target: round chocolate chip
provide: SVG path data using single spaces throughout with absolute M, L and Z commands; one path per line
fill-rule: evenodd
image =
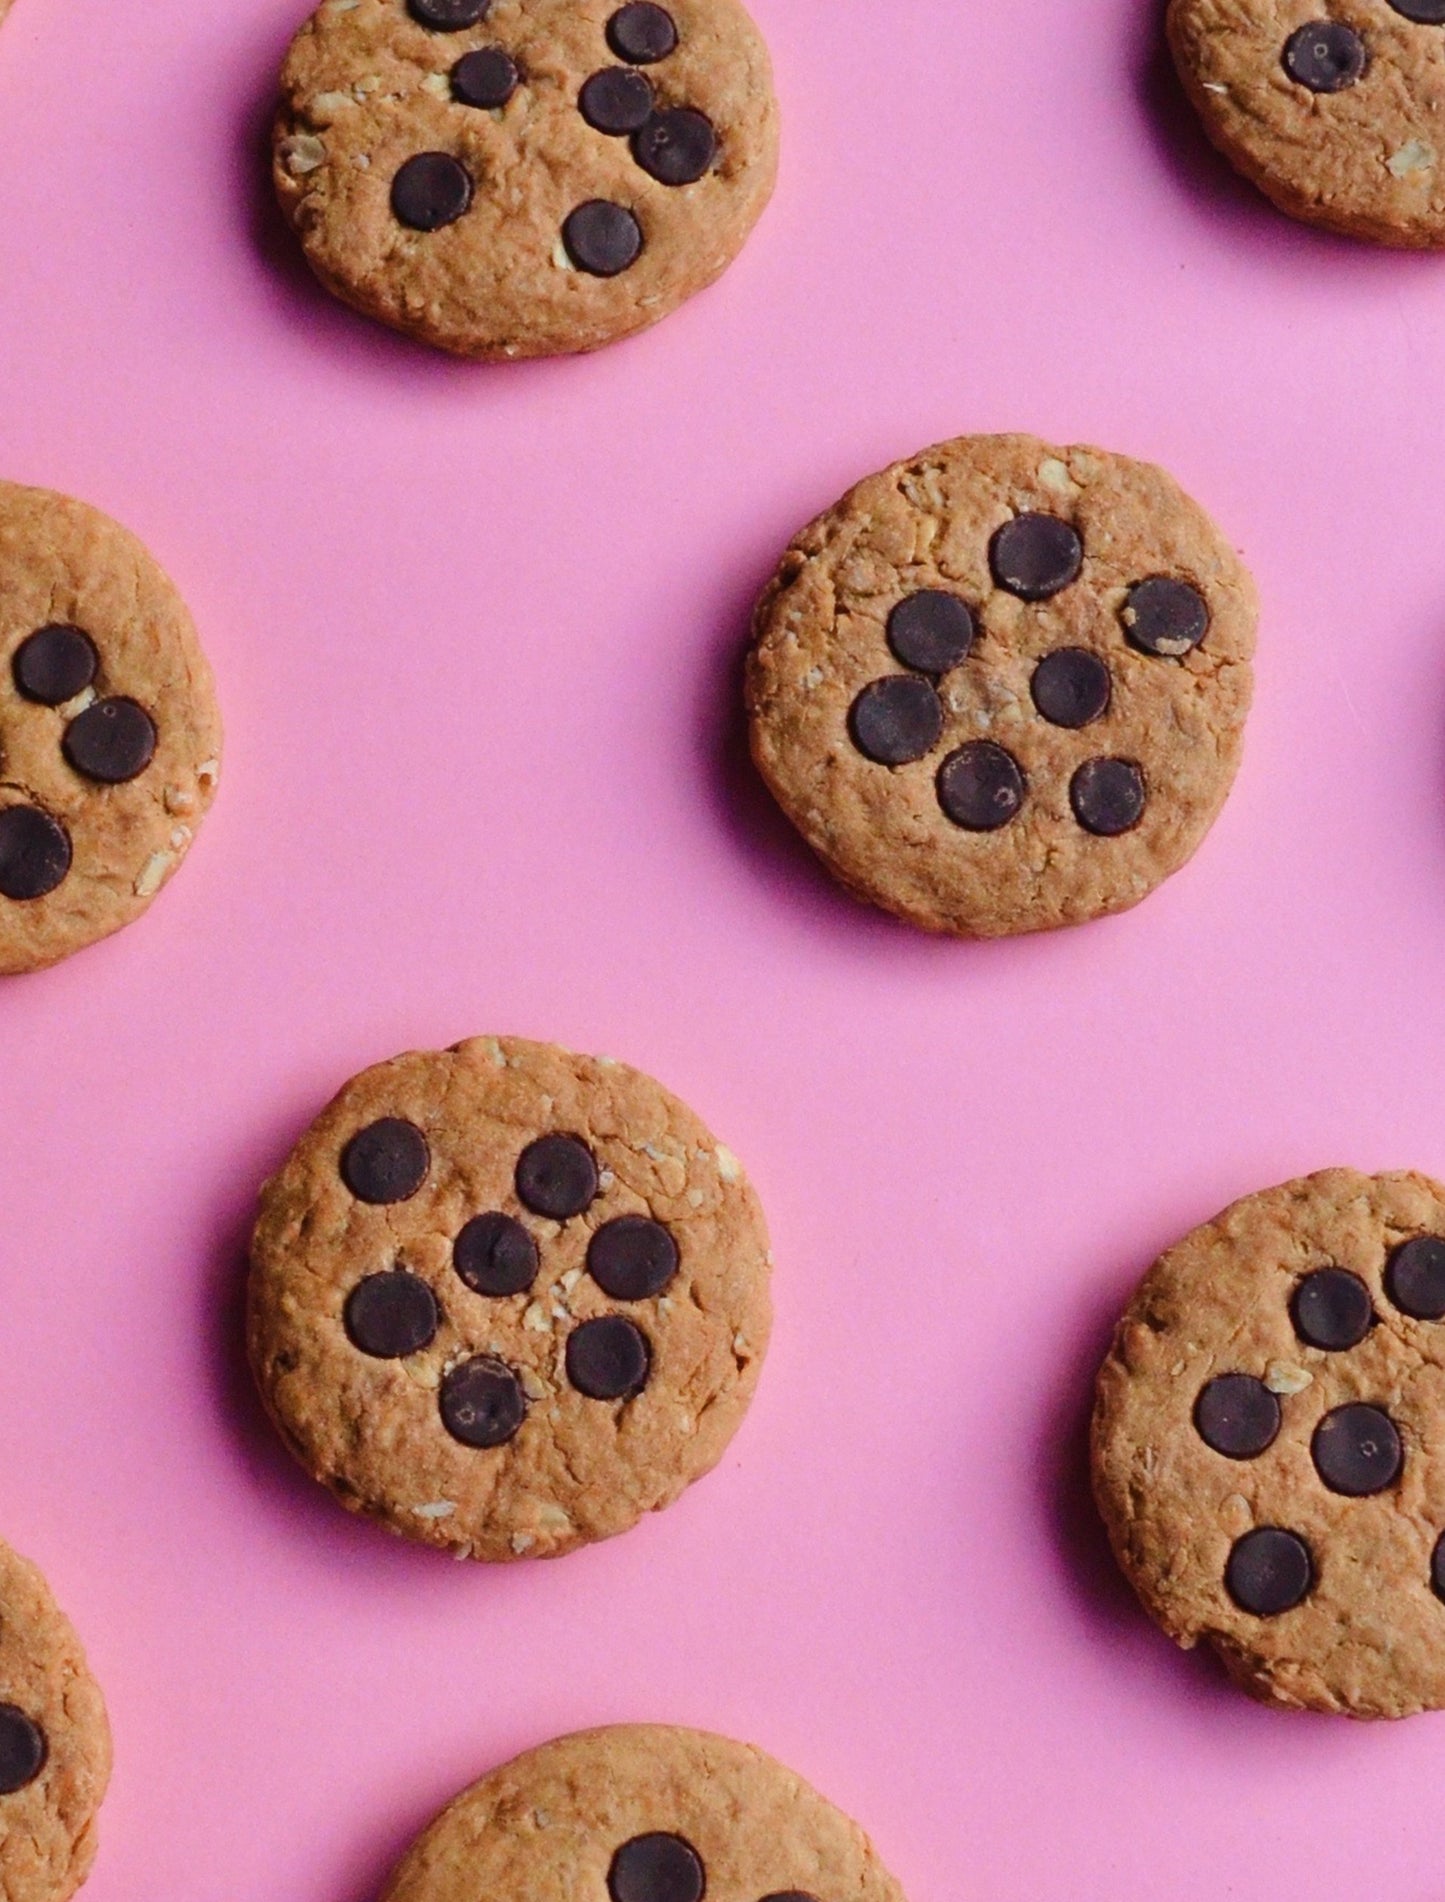
M 1402 1466 L 1403 1451 L 1397 1430 L 1385 1411 L 1365 1403 L 1352 1403 L 1334 1409 L 1321 1419 L 1312 1437 L 1311 1452 L 1320 1478 L 1330 1490 L 1354 1498 L 1382 1492 L 1394 1482 Z
M 1133 585 L 1126 598 L 1121 614 L 1127 639 L 1136 649 L 1155 657 L 1179 658 L 1203 641 L 1209 622 L 1208 606 L 1202 594 L 1190 584 L 1171 577 L 1155 575 Z
M 1386 1270 L 1385 1287 L 1389 1298 L 1400 1311 L 1413 1318 L 1433 1322 L 1445 1317 L 1445 1238 L 1425 1234 L 1402 1244 L 1393 1251 Z
M 392 179 L 391 206 L 397 220 L 408 228 L 430 233 L 453 222 L 466 212 L 472 202 L 473 186 L 471 176 L 462 164 L 448 153 L 428 151 L 416 155 L 404 162 Z
M 359 1200 L 376 1205 L 403 1202 L 415 1195 L 424 1182 L 430 1166 L 430 1151 L 421 1130 L 407 1120 L 386 1116 L 353 1134 L 342 1153 L 340 1167 L 344 1183 Z
M 403 1358 L 428 1345 L 436 1334 L 440 1318 L 436 1298 L 426 1282 L 402 1268 L 369 1275 L 353 1289 L 345 1305 L 344 1325 L 351 1342 L 364 1354 L 381 1359 Z
M 479 23 L 485 19 L 490 10 L 491 0 L 408 0 L 409 12 L 419 23 L 435 31 L 456 31 Z
M 1059 517 L 1028 511 L 1003 524 L 993 535 L 989 550 L 990 566 L 997 585 L 1026 601 L 1038 602 L 1053 596 L 1075 580 L 1083 562 L 1083 544 L 1074 527 Z
M 707 1883 L 700 1855 L 685 1839 L 674 1834 L 652 1833 L 634 1837 L 617 1849 L 608 1872 L 608 1887 L 613 1902 L 700 1902 Z
M 437 1398 L 443 1425 L 451 1436 L 464 1445 L 479 1449 L 493 1449 L 510 1441 L 519 1430 L 527 1415 L 527 1400 L 520 1382 L 510 1367 L 494 1355 L 479 1355 L 452 1368 L 443 1378 Z
M 650 1348 L 646 1337 L 633 1322 L 615 1314 L 583 1322 L 569 1334 L 566 1345 L 566 1370 L 571 1384 L 585 1396 L 600 1400 L 614 1400 L 632 1396 L 646 1384 L 650 1370 Z
M 633 137 L 632 150 L 637 163 L 649 175 L 664 185 L 675 187 L 691 184 L 701 178 L 714 164 L 718 149 L 717 134 L 706 116 L 692 108 L 678 107 L 655 112 Z
M 1218 1376 L 1206 1383 L 1197 1397 L 1193 1415 L 1197 1432 L 1209 1447 L 1232 1460 L 1247 1460 L 1257 1457 L 1273 1443 L 1281 1426 L 1281 1409 L 1278 1399 L 1262 1381 L 1253 1376 L 1237 1373 Z
M 896 605 L 887 619 L 887 640 L 894 654 L 903 664 L 936 678 L 959 664 L 968 656 L 976 634 L 972 611 L 961 597 L 943 590 L 927 589 L 914 592 Z
M 587 1271 L 609 1297 L 617 1300 L 642 1301 L 660 1294 L 676 1274 L 679 1260 L 677 1246 L 667 1228 L 655 1220 L 639 1216 L 623 1216 L 607 1222 L 593 1234 L 587 1252 Z
M 453 1263 L 458 1276 L 475 1292 L 485 1296 L 501 1298 L 524 1292 L 531 1287 L 539 1270 L 539 1252 L 534 1238 L 518 1220 L 499 1212 L 488 1212 L 470 1219 L 454 1242 Z
M 89 779 L 108 784 L 128 782 L 140 774 L 152 763 L 158 736 L 150 715 L 136 701 L 122 696 L 97 700 L 67 724 L 62 741 L 62 750 L 71 767 Z
M 1432 1552 L 1431 1567 L 1431 1581 L 1432 1589 L 1438 1597 L 1445 1599 L 1445 1533 L 1442 1533 L 1436 1542 Z
M 0 812 L 0 896 L 17 901 L 39 899 L 57 888 L 67 875 L 72 861 L 72 846 L 66 829 L 44 809 L 29 805 L 13 805 Z
M 1098 655 L 1083 648 L 1065 648 L 1054 651 L 1042 659 L 1034 671 L 1031 682 L 1031 694 L 1038 711 L 1050 723 L 1066 728 L 1080 728 L 1100 718 L 1108 708 L 1111 694 L 1111 680 L 1108 667 Z
M 869 759 L 892 767 L 921 759 L 936 744 L 942 732 L 944 716 L 940 699 L 930 682 L 910 675 L 893 675 L 875 681 L 861 691 L 850 708 L 849 727 L 855 747 Z
M 1299 27 L 1286 41 L 1282 56 L 1285 69 L 1293 80 L 1315 93 L 1332 94 L 1353 85 L 1363 75 L 1367 62 L 1364 42 L 1354 29 L 1340 21 L 1320 20 Z
M 515 1171 L 515 1186 L 521 1202 L 534 1213 L 559 1221 L 578 1215 L 590 1204 L 598 1191 L 598 1170 L 592 1153 L 584 1142 L 574 1135 L 552 1134 L 536 1139 L 523 1150 Z
M 958 748 L 945 759 L 937 775 L 936 788 L 941 809 L 954 824 L 971 831 L 992 831 L 1007 824 L 1018 814 L 1025 797 L 1025 779 L 1016 761 L 1005 749 L 990 741 L 975 741 Z
M 644 74 L 630 67 L 612 67 L 595 72 L 583 85 L 579 94 L 579 109 L 587 123 L 596 130 L 610 136 L 620 136 L 635 132 L 647 122 L 653 110 L 654 96 L 652 86 Z
M 90 638 L 79 628 L 66 624 L 50 624 L 29 635 L 17 650 L 12 663 L 16 686 L 25 699 L 55 707 L 73 698 L 91 684 L 98 667 L 98 654 Z
M 1325 1351 L 1344 1351 L 1357 1345 L 1370 1330 L 1374 1314 L 1369 1290 L 1360 1278 L 1347 1270 L 1333 1267 L 1311 1271 L 1300 1280 L 1291 1296 L 1290 1311 L 1297 1336 L 1306 1344 Z
M 607 200 L 595 199 L 580 204 L 567 216 L 562 228 L 563 242 L 569 258 L 578 269 L 595 276 L 609 278 L 620 274 L 635 262 L 643 247 L 642 230 L 636 216 L 627 208 Z
M 1147 802 L 1143 774 L 1135 763 L 1115 758 L 1096 758 L 1084 762 L 1073 774 L 1070 784 L 1070 801 L 1075 817 L 1084 829 L 1097 836 L 1112 837 L 1128 831 L 1139 822 Z
M 505 106 L 520 82 L 519 70 L 513 58 L 501 47 L 491 46 L 468 52 L 451 69 L 451 86 L 453 97 L 460 103 L 479 109 L 496 110 Z
M 1296 1607 L 1310 1591 L 1315 1576 L 1309 1547 L 1297 1534 L 1277 1527 L 1258 1527 L 1235 1541 L 1226 1566 L 1225 1583 L 1230 1596 L 1242 1610 L 1258 1616 L 1275 1616 Z
M 1413 23 L 1429 25 L 1445 24 L 1445 0 L 1387 0 L 1395 12 Z
M 33 1782 L 45 1764 L 48 1753 L 47 1739 L 41 1727 L 13 1703 L 0 1703 L 0 1795 L 12 1794 Z
M 606 40 L 615 55 L 633 64 L 650 64 L 669 56 L 678 45 L 678 33 L 671 15 L 666 9 L 647 0 L 634 0 L 613 13 L 606 28 Z

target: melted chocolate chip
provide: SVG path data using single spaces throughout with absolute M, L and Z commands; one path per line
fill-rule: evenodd
M 583 1322 L 569 1334 L 566 1345 L 566 1370 L 571 1384 L 587 1397 L 608 1401 L 629 1397 L 645 1387 L 650 1371 L 651 1354 L 647 1338 L 635 1324 L 622 1316 L 610 1315 Z
M 1364 42 L 1354 29 L 1340 21 L 1320 20 L 1299 27 L 1286 41 L 1282 56 L 1284 68 L 1293 80 L 1315 93 L 1328 94 L 1340 91 L 1354 84 L 1364 73 L 1367 61 Z
M 937 775 L 936 788 L 941 809 L 952 822 L 964 829 L 981 832 L 995 830 L 1012 821 L 1023 805 L 1026 783 L 1017 762 L 1005 749 L 990 741 L 975 741 L 958 748 L 945 759 Z
M 1138 823 L 1144 811 L 1146 794 L 1143 776 L 1137 765 L 1118 758 L 1097 758 L 1085 762 L 1075 771 L 1070 783 L 1070 801 L 1075 817 L 1084 829 L 1097 836 L 1112 837 L 1128 831 Z
M 1392 1252 L 1386 1271 L 1385 1286 L 1389 1298 L 1400 1311 L 1413 1318 L 1433 1322 L 1445 1317 L 1445 1238 L 1425 1234 L 1402 1244 Z
M 523 1151 L 516 1168 L 515 1185 L 519 1198 L 530 1211 L 560 1222 L 583 1212 L 598 1193 L 598 1171 L 592 1152 L 580 1138 L 566 1134 L 550 1134 L 534 1140 Z
M 1051 597 L 1076 580 L 1082 564 L 1084 545 L 1072 525 L 1053 515 L 1028 511 L 1003 524 L 991 538 L 989 553 L 991 570 L 997 585 L 1026 601 L 1039 602 Z
M 667 57 L 676 49 L 678 38 L 676 25 L 666 9 L 647 0 L 634 0 L 612 14 L 606 29 L 607 42 L 614 54 L 632 64 L 650 64 Z
M 344 1183 L 358 1199 L 375 1206 L 409 1200 L 421 1188 L 430 1167 L 430 1151 L 421 1130 L 405 1119 L 386 1116 L 353 1134 L 342 1153 L 340 1167 Z
M 86 777 L 104 784 L 125 783 L 139 776 L 151 763 L 157 743 L 157 731 L 149 714 L 136 701 L 122 696 L 97 700 L 67 724 L 62 741 L 62 750 L 71 767 Z
M 527 1400 L 517 1376 L 502 1360 L 492 1355 L 479 1355 L 453 1368 L 443 1377 L 437 1400 L 443 1424 L 449 1435 L 464 1445 L 479 1449 L 491 1449 L 506 1444 L 517 1434 L 527 1415 Z
M 89 637 L 79 628 L 66 624 L 50 624 L 27 636 L 16 652 L 12 665 L 16 687 L 26 699 L 48 706 L 59 706 L 91 685 L 99 664 L 97 651 Z
M 456 31 L 479 23 L 485 19 L 490 10 L 491 0 L 408 0 L 408 7 L 413 18 L 426 27 L 438 31 Z
M 500 46 L 490 46 L 466 53 L 451 70 L 451 87 L 453 96 L 458 102 L 478 109 L 497 110 L 506 105 L 520 82 L 519 70 L 513 58 Z
M 664 1833 L 651 1833 L 632 1838 L 614 1853 L 607 1880 L 612 1902 L 700 1902 L 706 1886 L 705 1870 L 697 1851 L 681 1836 Z
M 369 1275 L 352 1290 L 344 1310 L 344 1327 L 353 1345 L 368 1356 L 381 1359 L 403 1358 L 428 1345 L 437 1333 L 440 1317 L 436 1298 L 426 1282 L 402 1268 Z
M 634 136 L 631 146 L 635 160 L 646 173 L 664 185 L 678 187 L 696 182 L 712 167 L 717 157 L 718 139 L 711 121 L 703 114 L 689 107 L 678 107 L 655 112 Z
M 645 1216 L 622 1216 L 603 1225 L 592 1236 L 587 1253 L 587 1271 L 608 1296 L 618 1301 L 642 1301 L 660 1294 L 676 1275 L 679 1257 L 676 1244 L 666 1226 Z
M 1034 670 L 1031 682 L 1031 693 L 1037 710 L 1050 723 L 1066 728 L 1080 728 L 1100 718 L 1110 705 L 1111 679 L 1107 665 L 1093 652 L 1080 648 L 1063 648 L 1046 655 Z
M 922 758 L 937 742 L 943 729 L 943 707 L 931 683 L 910 675 L 892 675 L 873 682 L 856 697 L 849 712 L 850 734 L 857 749 L 872 761 L 889 766 L 903 765 Z
M 430 233 L 455 221 L 467 211 L 472 201 L 473 183 L 470 174 L 460 162 L 449 154 L 437 151 L 428 151 L 416 155 L 404 162 L 393 178 L 390 197 L 392 210 L 398 222 L 414 230 Z
M 1369 1332 L 1373 1319 L 1371 1296 L 1365 1283 L 1356 1275 L 1336 1266 L 1308 1272 L 1297 1285 L 1290 1300 L 1290 1311 L 1296 1334 L 1306 1344 L 1325 1351 L 1344 1351 L 1357 1345 Z
M 1261 1380 L 1247 1374 L 1223 1374 L 1207 1382 L 1197 1397 L 1194 1412 L 1195 1429 L 1210 1448 L 1234 1461 L 1256 1458 L 1272 1444 L 1282 1424 L 1279 1400 Z
M 1190 584 L 1171 577 L 1154 575 L 1131 587 L 1121 613 L 1127 640 L 1137 649 L 1154 657 L 1178 658 L 1200 644 L 1209 626 L 1209 610 L 1203 595 Z
M 1311 1441 L 1312 1456 L 1321 1479 L 1330 1490 L 1351 1497 L 1369 1496 L 1387 1489 L 1399 1475 L 1404 1455 L 1397 1429 L 1384 1411 L 1368 1404 L 1352 1403 L 1331 1410 L 1318 1424 Z
M 0 1795 L 13 1794 L 33 1782 L 43 1768 L 48 1756 L 47 1738 L 41 1727 L 13 1703 L 0 1703 Z
M 635 262 L 643 247 L 642 230 L 636 216 L 627 208 L 607 200 L 595 199 L 580 204 L 567 216 L 562 228 L 563 243 L 569 257 L 577 268 L 591 275 L 607 278 L 620 274 Z
M 0 896 L 20 902 L 41 898 L 57 888 L 66 877 L 72 862 L 72 846 L 66 829 L 51 815 L 35 805 L 13 805 L 0 812 Z
M 1431 1587 L 1438 1597 L 1445 1600 L 1445 1533 L 1437 1539 L 1432 1552 L 1431 1567 Z
M 887 620 L 887 640 L 895 656 L 906 666 L 936 677 L 960 664 L 969 655 L 975 636 L 975 622 L 970 608 L 961 597 L 940 589 L 922 589 L 908 596 L 894 607 Z
M 524 1292 L 531 1287 L 539 1270 L 539 1252 L 534 1238 L 517 1219 L 498 1212 L 488 1212 L 472 1218 L 463 1228 L 453 1246 L 453 1265 L 461 1280 L 476 1293 L 499 1299 Z
M 1386 0 L 1394 11 L 1412 23 L 1430 25 L 1445 24 L 1445 0 Z
M 1258 1527 L 1235 1541 L 1227 1563 L 1225 1583 L 1230 1596 L 1242 1610 L 1258 1616 L 1275 1616 L 1295 1607 L 1308 1595 L 1315 1578 L 1309 1546 L 1297 1534 L 1277 1527 Z
M 579 108 L 585 121 L 596 130 L 610 136 L 622 136 L 639 130 L 651 118 L 654 102 L 653 88 L 645 75 L 631 67 L 612 67 L 595 72 L 583 85 L 579 94 Z

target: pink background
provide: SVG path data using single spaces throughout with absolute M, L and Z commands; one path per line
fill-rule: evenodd
M 0 38 L 0 469 L 107 507 L 148 539 L 190 599 L 218 672 L 230 738 L 221 799 L 186 872 L 141 926 L 47 975 L 3 986 L 1 1531 L 47 1567 L 108 1691 L 119 1755 L 90 1902 L 369 1902 L 406 1839 L 461 1785 L 512 1751 L 574 1726 L 639 1717 L 709 1725 L 770 1747 L 866 1822 L 915 1902 L 1000 1898 L 1438 1898 L 1442 1717 L 1380 1728 L 1260 1711 L 1154 1633 L 1112 1569 L 1083 1487 L 1080 1430 L 1109 1321 L 1153 1252 L 1235 1195 L 1328 1162 L 1445 1170 L 1445 441 L 1445 262 L 1377 254 L 1288 225 L 1206 152 L 1160 60 L 1152 2 L 757 0 L 786 111 L 778 198 L 735 269 L 659 331 L 593 359 L 490 371 L 428 355 L 350 316 L 313 287 L 271 207 L 259 150 L 274 74 L 305 0 L 19 0 Z M 718 1475 L 624 1540 L 548 1567 L 462 1568 L 351 1522 L 293 1467 L 262 1421 L 237 1350 L 243 1247 L 257 1184 L 346 1075 L 400 1049 L 498 1029 L 635 1060 L 689 1098 L 751 1167 L 775 1232 L 778 1333 L 756 1408 Z M 978 947 L 930 941 L 836 894 L 759 791 L 739 743 L 736 673 L 749 602 L 790 532 L 858 475 L 949 433 L 1018 426 L 1164 461 L 1243 545 L 1264 597 L 1257 707 L 1238 791 L 1196 863 L 1134 915 L 1048 939 Z

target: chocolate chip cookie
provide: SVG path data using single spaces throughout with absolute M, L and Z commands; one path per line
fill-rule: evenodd
M 41 969 L 128 924 L 142 913 L 183 861 L 216 789 L 222 735 L 210 672 L 183 601 L 154 559 L 130 532 L 85 503 L 43 490 L 0 483 L 0 974 Z
M 1218 813 L 1236 773 L 1250 696 L 1256 605 L 1252 579 L 1208 517 L 1161 469 L 1089 447 L 1056 448 L 1026 435 L 949 441 L 865 480 L 796 538 L 758 604 L 746 688 L 754 760 L 784 811 L 834 875 L 858 896 L 930 930 L 985 938 L 1076 923 L 1134 905 L 1191 857 Z
M 628 1066 L 518 1039 L 479 1038 L 442 1052 L 410 1054 L 363 1072 L 323 1112 L 264 1191 L 253 1241 L 249 1304 L 250 1357 L 266 1404 L 296 1458 L 350 1509 L 378 1518 L 400 1534 L 482 1560 L 554 1555 L 628 1529 L 643 1513 L 666 1506 L 718 1461 L 749 1404 L 770 1336 L 769 1255 L 762 1211 L 737 1161 L 671 1093 Z
M 706 1733 L 665 1726 L 620 1726 L 566 1736 L 513 1760 L 464 1792 L 424 1831 L 394 1874 L 381 1902 L 473 1902 L 480 1896 L 525 1896 L 529 1902 L 701 1902 L 705 1894 L 719 1902 L 903 1902 L 902 1893 L 862 1831 L 795 1774 L 757 1749 Z
M 777 111 L 766 48 L 738 0 L 324 0 L 293 44 L 283 69 L 273 171 L 280 202 L 321 282 L 353 307 L 427 343 L 473 358 L 504 359 L 587 351 L 646 327 L 715 279 L 734 258 L 770 197 L 777 160 Z
M 1429 249 L 1445 242 L 1445 0 L 1170 0 L 1167 32 L 1181 79 L 1214 145 L 1282 210 L 1306 222 L 1387 245 Z
M 1365 1175 L 1336 1168 L 1247 1197 L 1170 1249 L 1149 1272 L 1124 1315 L 1099 1376 L 1093 1428 L 1093 1484 L 1118 1560 L 1153 1618 L 1184 1648 L 1206 1639 L 1245 1689 L 1267 1702 L 1375 1718 L 1445 1707 L 1445 1187 L 1418 1174 Z

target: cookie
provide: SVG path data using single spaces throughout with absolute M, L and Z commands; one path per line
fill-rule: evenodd
M 79 1640 L 37 1567 L 0 1543 L 0 1894 L 6 1902 L 65 1902 L 87 1878 L 97 1849 L 96 1817 L 111 1771 L 110 1735 L 101 1693 L 89 1670 Z
M 769 1337 L 769 1255 L 761 1208 L 738 1163 L 686 1106 L 647 1076 L 616 1062 L 515 1039 L 479 1038 L 438 1053 L 409 1054 L 361 1073 L 323 1112 L 264 1191 L 253 1241 L 248 1313 L 250 1356 L 265 1403 L 298 1460 L 345 1504 L 406 1536 L 481 1560 L 552 1556 L 628 1529 L 643 1513 L 666 1506 L 718 1461 L 749 1404 Z
M 1098 1380 L 1092 1444 L 1094 1489 L 1119 1562 L 1154 1620 L 1182 1647 L 1207 1640 L 1245 1690 L 1270 1703 L 1379 1718 L 1445 1706 L 1445 1187 L 1418 1174 L 1367 1175 L 1336 1168 L 1245 1198 L 1171 1248 L 1149 1272 L 1122 1319 Z
M 480 1896 L 525 1896 L 528 1902 L 701 1902 L 704 1894 L 713 1902 L 903 1902 L 902 1893 L 862 1831 L 795 1774 L 757 1749 L 704 1732 L 638 1724 L 566 1735 L 512 1761 L 463 1792 L 422 1834 L 394 1874 L 381 1902 L 475 1902 Z
M 45 967 L 137 919 L 179 867 L 214 796 L 222 735 L 211 676 L 188 612 L 171 582 L 139 541 L 117 523 L 85 503 L 43 490 L 0 483 L 0 973 L 13 974 Z
M 651 325 L 715 279 L 736 255 L 771 195 L 779 130 L 767 51 L 740 1 L 736 0 L 325 0 L 292 44 L 284 67 L 274 143 L 274 176 L 280 203 L 321 283 L 354 308 L 425 342 L 471 358 L 508 359 L 588 351 Z
M 784 811 L 833 874 L 858 896 L 929 930 L 986 938 L 1076 923 L 1134 905 L 1191 857 L 1220 809 L 1236 772 L 1249 700 L 1256 607 L 1252 580 L 1206 514 L 1161 469 L 1089 447 L 1055 448 L 1026 435 L 948 441 L 863 481 L 795 539 L 758 605 L 745 685 L 754 760 Z
M 1386 245 L 1429 249 L 1445 242 L 1445 0 L 1205 0 L 1170 0 L 1167 32 L 1180 77 L 1214 145 L 1283 211 L 1308 223 Z

